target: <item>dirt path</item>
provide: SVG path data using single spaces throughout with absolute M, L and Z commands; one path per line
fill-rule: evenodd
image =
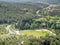
M 10 34 L 15 34 L 20 35 L 19 31 L 16 30 L 16 29 L 13 31 L 10 30 L 10 27 L 13 25 L 8 25 L 6 28 L 6 29 L 9 33 Z
M 36 13 L 38 16 L 42 16 L 39 14 L 40 10 L 37 10 Z
M 6 29 L 10 34 L 14 33 L 10 30 L 11 25 L 8 25 L 6 28 Z

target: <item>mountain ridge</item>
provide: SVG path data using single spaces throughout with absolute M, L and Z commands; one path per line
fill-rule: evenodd
M 60 4 L 60 0 L 0 0 L 0 1 L 11 2 L 27 2 L 38 3 L 43 3 L 54 4 Z

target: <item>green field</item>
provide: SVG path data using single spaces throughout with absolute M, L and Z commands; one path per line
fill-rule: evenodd
M 46 31 L 42 31 L 41 29 L 41 31 L 31 30 L 23 30 L 25 31 L 20 31 L 21 34 L 24 35 L 30 36 L 41 37 L 51 36 L 51 34 L 50 33 Z

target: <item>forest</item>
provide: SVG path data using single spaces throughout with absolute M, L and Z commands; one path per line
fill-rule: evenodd
M 52 5 L 40 3 L 27 3 L 29 2 L 25 3 L 14 3 L 10 2 L 12 3 L 6 2 L 0 2 L 0 45 L 60 45 L 60 5 Z M 44 29 L 51 31 L 52 32 L 50 33 L 45 32 L 47 31 L 40 31 L 42 32 L 37 31 L 39 32 L 35 31 L 36 30 L 41 30 Z M 16 35 L 14 32 L 15 30 L 20 31 L 18 32 L 22 34 L 23 35 L 17 35 L 18 33 Z M 10 29 L 9 29 L 9 25 L 14 25 L 10 27 L 12 28 Z M 11 32 L 12 30 L 14 34 L 10 34 L 9 32 Z M 31 33 L 27 33 L 30 35 L 24 34 L 28 32 L 29 32 Z M 53 34 L 54 32 L 55 35 L 51 35 L 51 33 Z M 7 30 L 8 28 L 9 30 L 9 31 Z M 34 36 L 35 35 L 37 36 Z

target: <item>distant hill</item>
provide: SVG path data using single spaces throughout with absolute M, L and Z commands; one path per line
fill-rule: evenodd
M 37 10 L 41 10 L 46 7 L 50 5 L 39 3 L 32 3 L 34 4 L 30 3 L 15 3 L 9 2 L 11 3 L 5 2 L 0 2 L 0 24 L 3 23 L 9 23 L 18 22 L 18 20 L 22 22 L 21 20 L 30 19 L 34 18 L 36 16 L 36 12 Z
M 38 3 L 44 3 L 55 4 L 60 4 L 60 0 L 0 0 L 1 1 L 12 2 L 27 2 Z
M 43 11 L 48 13 L 45 13 L 45 15 L 54 15 L 52 16 L 56 15 L 60 15 L 60 5 L 51 5 L 47 7 L 42 10 Z

